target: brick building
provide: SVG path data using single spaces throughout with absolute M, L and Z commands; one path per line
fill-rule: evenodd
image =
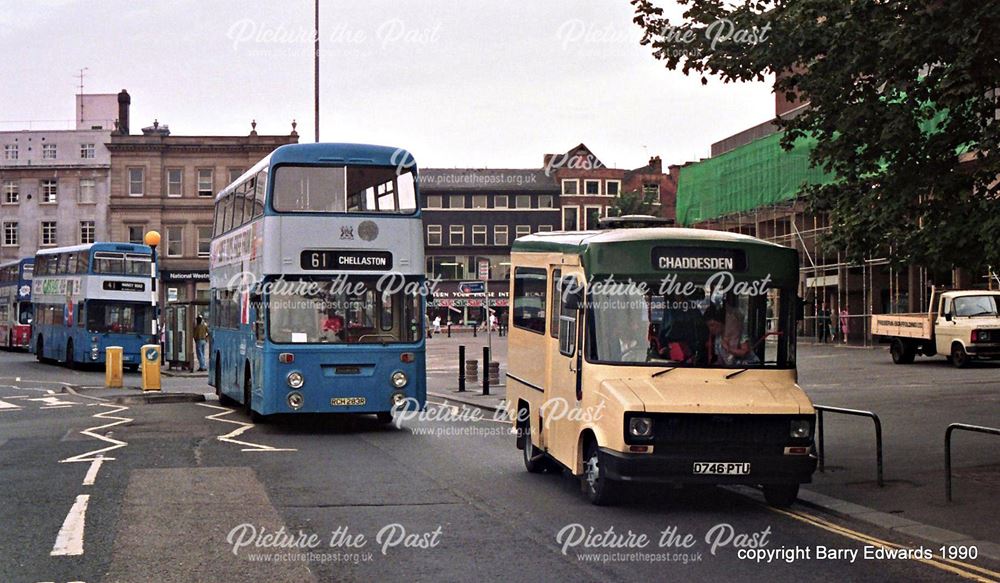
M 245 136 L 188 136 L 172 135 L 168 127 L 155 122 L 138 134 L 131 134 L 129 126 L 130 97 L 124 90 L 119 96 L 119 122 L 107 145 L 110 155 L 109 235 L 112 240 L 141 242 L 146 231 L 158 230 L 162 237 L 158 253 L 166 361 L 189 367 L 193 359 L 190 334 L 196 315 L 206 315 L 208 307 L 208 261 L 214 211 L 214 195 L 255 163 L 279 146 L 299 141 L 294 127 L 288 135 L 258 135 L 255 129 Z

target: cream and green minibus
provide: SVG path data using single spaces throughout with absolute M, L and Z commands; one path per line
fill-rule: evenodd
M 512 247 L 507 388 L 508 405 L 517 430 L 517 443 L 529 472 L 566 469 L 579 478 L 591 503 L 612 504 L 624 482 L 664 484 L 748 484 L 761 486 L 768 503 L 787 507 L 796 499 L 800 484 L 809 482 L 817 464 L 813 439 L 815 411 L 805 392 L 797 385 L 795 331 L 802 310 L 798 295 L 798 252 L 745 235 L 707 230 L 654 227 L 540 233 L 516 239 Z

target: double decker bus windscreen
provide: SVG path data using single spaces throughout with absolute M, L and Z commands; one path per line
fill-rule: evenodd
M 273 209 L 278 212 L 350 212 L 410 214 L 416 211 L 416 196 L 412 170 L 380 166 L 355 166 L 347 167 L 282 165 L 277 168 L 273 185 Z

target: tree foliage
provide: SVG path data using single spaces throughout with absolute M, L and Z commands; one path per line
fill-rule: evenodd
M 801 190 L 815 211 L 829 213 L 833 228 L 824 243 L 857 261 L 866 257 L 887 256 L 896 264 L 917 263 L 940 271 L 954 266 L 978 269 L 986 265 L 1000 266 L 1000 176 L 998 100 L 1000 81 L 1000 1 L 996 0 L 678 0 L 686 7 L 682 22 L 671 23 L 650 0 L 633 0 L 636 23 L 646 31 L 642 41 L 669 68 L 701 76 L 703 84 L 716 75 L 724 82 L 761 81 L 776 75 L 775 91 L 810 104 L 799 116 L 777 121 L 785 131 L 781 143 L 787 149 L 796 138 L 808 134 L 819 141 L 811 153 L 811 162 L 836 176 L 834 183 Z
M 655 203 L 659 202 L 659 195 L 654 192 L 631 191 L 621 193 L 614 201 L 610 207 L 609 211 L 609 216 L 617 217 L 629 215 L 645 215 L 660 216 L 660 207 Z

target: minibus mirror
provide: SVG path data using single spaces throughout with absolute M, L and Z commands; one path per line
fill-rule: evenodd
M 582 308 L 583 302 L 583 291 L 578 289 L 576 290 L 568 291 L 564 292 L 564 305 L 567 310 L 578 310 Z

